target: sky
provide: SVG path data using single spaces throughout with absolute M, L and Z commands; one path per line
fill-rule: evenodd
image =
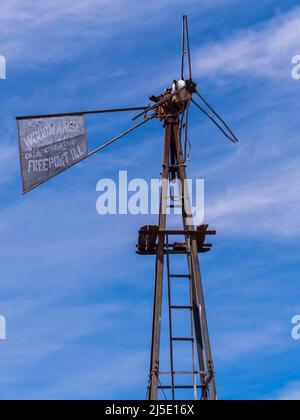
M 300 312 L 299 274 L 300 200 L 300 156 L 298 104 L 300 81 L 292 78 L 292 57 L 300 54 L 300 7 L 297 1 L 263 0 L 256 4 L 249 0 L 123 1 L 119 0 L 43 1 L 2 0 L 0 12 L 0 54 L 7 59 L 7 79 L 0 81 L 0 311 L 7 321 L 7 341 L 0 341 L 0 399 L 145 399 L 148 374 L 155 259 L 135 254 L 138 229 L 145 224 L 157 224 L 156 216 L 101 216 L 96 212 L 97 184 L 101 178 L 117 179 L 120 170 L 127 170 L 130 178 L 157 179 L 161 170 L 162 126 L 155 121 L 26 195 L 22 195 L 15 116 L 116 107 L 148 105 L 149 95 L 158 94 L 179 77 L 180 57 L 181 16 L 186 13 L 189 17 L 194 78 L 203 94 L 233 126 L 241 142 L 233 146 L 196 109 L 191 112 L 190 136 L 193 156 L 188 169 L 189 177 L 205 179 L 205 221 L 217 231 L 212 252 L 200 258 L 201 262 L 219 399 L 300 399 L 299 341 L 291 339 L 291 319 Z M 130 115 L 87 117 L 87 131 L 90 150 L 132 126 Z M 167 352 L 164 346 L 161 357 L 165 361 Z

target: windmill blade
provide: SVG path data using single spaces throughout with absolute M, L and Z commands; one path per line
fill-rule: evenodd
M 235 144 L 238 143 L 238 140 L 235 135 L 231 136 L 227 133 L 225 129 L 215 120 L 211 114 L 210 114 L 193 99 L 192 100 L 192 101 L 198 109 L 212 121 L 219 129 L 225 136 L 227 138 L 233 143 Z M 232 133 L 231 130 L 228 132 Z
M 234 140 L 233 142 L 236 143 L 240 142 L 239 141 L 235 134 L 234 134 L 232 130 L 229 126 L 224 120 L 214 109 L 199 92 L 197 89 L 196 93 L 198 96 L 202 101 L 209 109 L 212 113 L 219 121 L 225 128 L 227 130 L 227 134 L 226 137 L 228 137 L 231 141 Z M 219 129 L 220 127 L 218 123 Z M 228 134 L 229 132 L 230 136 Z
M 186 154 L 188 139 L 188 131 L 189 119 L 189 115 L 190 101 L 186 106 L 184 111 L 181 116 L 180 120 L 179 131 L 179 135 L 180 141 L 183 146 L 184 154 L 184 161 L 186 162 Z
M 184 161 L 187 162 L 191 160 L 191 145 L 188 134 L 189 126 L 189 116 L 190 106 L 190 102 L 189 102 L 186 109 L 185 116 L 184 138 Z M 189 149 L 190 147 L 189 154 L 187 151 L 189 146 Z
M 121 112 L 128 112 L 145 110 L 148 108 L 146 107 L 132 107 L 128 108 L 121 108 L 105 109 L 88 111 L 84 111 L 68 113 L 53 114 L 26 116 L 21 116 L 15 118 L 18 120 L 38 119 L 45 118 L 49 118 L 68 117 L 81 116 L 90 115 Z
M 134 126 L 105 143 L 91 152 L 90 153 L 86 153 L 83 157 L 79 158 L 71 165 L 69 165 L 56 172 L 55 174 L 47 176 L 46 178 L 39 182 L 37 182 L 30 187 L 26 188 L 23 189 L 23 194 L 28 193 L 46 182 L 51 179 L 64 172 L 72 166 L 74 166 L 80 162 L 81 162 L 108 147 L 117 141 L 145 124 L 156 117 L 156 114 L 154 114 L 149 117 L 140 123 Z M 24 185 L 24 176 L 23 178 L 23 187 Z
M 188 20 L 187 16 L 183 16 L 182 29 L 182 47 L 181 68 L 181 80 L 192 80 L 192 66 L 191 61 L 190 42 L 189 35 Z M 185 72 L 186 57 L 187 57 L 188 65 L 188 69 L 189 73 L 187 78 Z

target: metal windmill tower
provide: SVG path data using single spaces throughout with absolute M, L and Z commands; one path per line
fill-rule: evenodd
M 147 398 L 151 400 L 158 400 L 160 389 L 165 396 L 166 389 L 170 391 L 172 400 L 177 399 L 179 390 L 189 390 L 194 399 L 213 400 L 217 399 L 214 369 L 198 253 L 210 252 L 212 245 L 206 243 L 206 237 L 217 233 L 208 229 L 208 225 L 195 226 L 192 218 L 191 200 L 187 186 L 186 168 L 188 161 L 187 151 L 189 143 L 188 129 L 190 106 L 194 105 L 213 122 L 230 141 L 237 143 L 238 139 L 226 123 L 209 104 L 199 92 L 193 79 L 187 16 L 183 16 L 182 50 L 180 78 L 160 95 L 149 97 L 153 104 L 143 107 L 122 108 L 24 117 L 17 117 L 19 137 L 21 168 L 24 194 L 28 192 L 79 162 L 95 154 L 153 119 L 158 119 L 163 122 L 164 136 L 159 222 L 157 226 L 145 226 L 140 229 L 137 250 L 138 254 L 156 256 L 155 284 L 150 368 Z M 88 151 L 84 118 L 87 115 L 121 112 L 142 111 L 132 120 L 143 119 L 139 123 L 91 152 Z M 162 372 L 160 368 L 163 298 L 165 271 L 167 275 L 170 370 Z M 191 347 L 192 370 L 176 371 L 174 352 L 175 342 L 187 342 Z M 190 300 L 188 305 L 179 305 L 172 301 L 172 288 L 175 281 L 185 281 Z M 184 337 L 175 337 L 173 330 L 173 317 L 175 311 L 181 313 L 186 310 L 190 318 Z M 167 217 L 171 208 L 181 207 L 182 221 L 180 228 L 171 230 L 167 228 Z M 172 260 L 177 255 L 185 255 L 187 263 L 185 273 L 175 274 L 172 270 Z M 180 187 L 179 197 L 172 197 L 170 190 L 170 181 L 177 181 Z M 183 375 L 191 382 L 187 384 L 177 383 L 178 375 Z M 165 378 L 169 378 L 169 382 L 165 385 Z

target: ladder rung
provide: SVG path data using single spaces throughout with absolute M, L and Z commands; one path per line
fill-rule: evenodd
M 192 310 L 192 306 L 181 306 L 173 305 L 172 304 L 171 309 L 179 309 L 188 310 Z
M 195 340 L 192 338 L 172 338 L 172 341 L 188 341 L 192 342 Z
M 163 371 L 158 373 L 161 375 L 172 375 L 170 374 L 177 375 L 191 375 L 206 374 L 206 372 L 192 371 L 173 371 L 175 372 L 167 371 Z
M 172 209 L 178 208 L 182 209 L 183 208 L 182 205 L 168 205 L 167 208 Z
M 166 389 L 164 390 L 171 389 L 195 389 L 193 388 L 202 389 L 207 389 L 207 387 L 206 386 L 202 386 L 198 385 L 196 386 L 159 386 L 158 389 Z
M 172 278 L 191 278 L 191 275 L 180 275 L 170 274 L 169 277 Z

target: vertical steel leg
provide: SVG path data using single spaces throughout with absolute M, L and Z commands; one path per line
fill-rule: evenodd
M 200 375 L 202 387 L 207 384 L 207 390 L 203 392 L 203 399 L 210 399 L 209 392 L 210 389 L 212 399 L 216 400 L 217 396 L 214 373 L 214 368 L 210 341 L 209 334 L 203 287 L 202 282 L 198 252 L 197 242 L 195 238 L 191 237 L 189 241 L 190 243 L 190 256 L 192 279 L 193 312 L 195 325 L 195 331 L 198 349 L 198 352 L 200 371 L 203 364 L 203 353 L 202 348 L 204 343 L 204 347 L 206 358 L 206 369 L 209 377 L 204 380 L 203 374 Z M 178 165 L 178 173 L 182 188 L 187 188 L 186 183 L 186 172 L 184 164 L 184 159 L 179 134 L 178 125 L 174 125 L 174 134 Z M 184 202 L 183 209 L 183 218 L 184 228 L 187 230 L 195 230 L 194 226 L 191 222 L 191 205 L 188 191 L 183 190 L 182 194 Z
M 159 369 L 160 363 L 159 364 L 161 329 L 162 307 L 163 284 L 164 270 L 164 257 L 165 235 L 159 235 L 157 250 L 155 282 L 154 303 L 152 335 L 151 357 L 149 381 L 149 385 L 148 400 L 158 400 Z M 163 160 L 162 177 L 162 183 L 160 208 L 159 227 L 160 231 L 166 230 L 167 201 L 168 193 L 169 163 L 171 139 L 173 117 L 165 119 L 165 134 Z
M 192 235 L 186 235 L 186 241 L 189 270 L 191 276 L 190 280 L 192 313 L 193 335 L 196 339 L 196 344 L 202 391 L 202 399 L 217 399 L 213 362 L 208 328 L 204 297 L 198 252 L 198 247 L 196 237 Z M 185 231 L 195 231 L 195 227 L 192 218 L 192 214 L 189 192 L 185 191 L 186 186 L 186 173 L 182 148 L 179 133 L 179 122 L 177 117 L 173 116 L 167 116 L 165 123 L 165 135 L 163 161 L 161 199 L 160 206 L 159 231 L 165 231 L 167 222 L 168 182 L 169 177 L 171 152 L 175 151 L 176 165 L 171 168 L 176 170 L 182 188 L 181 195 L 183 198 L 183 223 Z M 160 362 L 159 364 L 161 329 L 163 285 L 164 271 L 165 235 L 160 233 L 158 238 L 156 264 L 154 302 L 152 336 L 151 359 L 148 392 L 148 400 L 158 400 Z M 172 397 L 175 398 L 175 393 L 173 357 L 172 345 L 171 348 L 171 359 Z M 168 284 L 169 294 L 169 308 L 171 307 L 170 292 L 170 283 Z M 197 388 L 194 375 L 194 382 L 193 387 L 195 392 Z M 172 338 L 172 331 L 170 331 L 170 338 Z M 193 369 L 195 369 L 195 363 L 193 363 Z

